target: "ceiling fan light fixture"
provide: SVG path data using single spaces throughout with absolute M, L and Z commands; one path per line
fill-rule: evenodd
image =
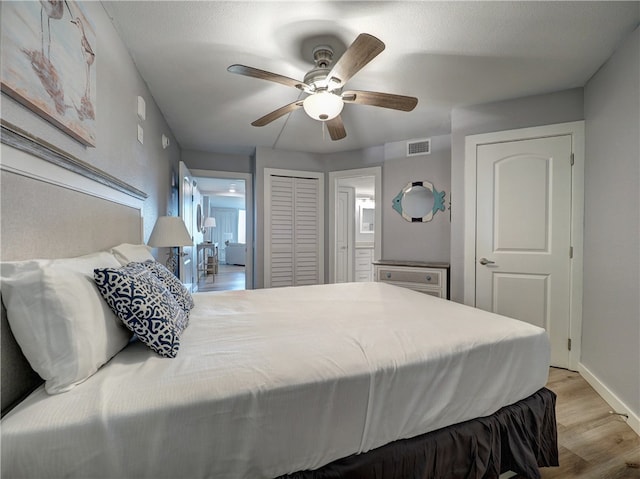
M 344 104 L 340 96 L 326 91 L 319 91 L 307 97 L 303 103 L 303 107 L 306 113 L 311 117 L 319 121 L 328 121 L 338 116 L 342 111 Z

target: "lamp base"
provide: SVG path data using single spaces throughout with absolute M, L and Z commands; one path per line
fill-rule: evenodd
M 173 274 L 177 276 L 177 264 L 178 266 L 177 258 L 177 254 L 176 256 L 174 252 L 172 247 L 170 250 L 168 254 L 168 258 L 166 262 L 166 266 Z

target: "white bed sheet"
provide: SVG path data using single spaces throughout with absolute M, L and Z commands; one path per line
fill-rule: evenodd
M 130 345 L 84 383 L 64 394 L 49 396 L 40 388 L 1 421 L 2 477 L 209 478 L 270 478 L 299 470 L 317 468 L 336 459 L 493 412 L 530 395 L 546 384 L 549 362 L 549 342 L 545 331 L 529 324 L 383 283 L 354 283 L 348 284 L 194 294 L 195 304 L 177 359 L 160 358 L 138 342 Z

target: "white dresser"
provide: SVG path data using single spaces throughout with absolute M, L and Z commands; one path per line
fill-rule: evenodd
M 412 261 L 379 260 L 373 262 L 374 268 L 374 280 L 412 289 L 421 292 L 442 298 L 449 299 L 448 283 L 449 279 L 449 263 L 433 263 Z
M 355 247 L 354 264 L 354 282 L 364 282 L 373 281 L 373 261 L 374 251 L 373 247 Z

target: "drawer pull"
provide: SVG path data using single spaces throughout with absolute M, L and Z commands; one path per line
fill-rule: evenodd
M 431 275 L 427 275 L 426 278 L 427 281 L 431 281 L 432 277 L 431 279 Z
M 389 272 L 386 273 L 386 278 L 389 279 L 391 278 L 391 273 Z

